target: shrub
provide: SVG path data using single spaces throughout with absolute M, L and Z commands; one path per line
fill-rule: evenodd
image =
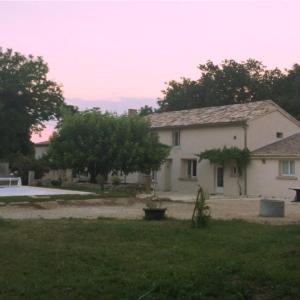
M 96 181 L 100 186 L 103 191 L 104 189 L 104 185 L 106 181 L 105 177 L 99 174 L 98 176 L 97 174 Z
M 57 187 L 58 187 L 62 185 L 62 181 L 60 177 L 58 180 L 51 180 L 51 185 Z
M 120 185 L 121 181 L 121 178 L 117 176 L 112 176 L 111 179 L 113 185 L 115 186 Z
M 35 179 L 40 179 L 44 174 L 45 173 L 49 171 L 49 168 L 46 161 L 43 159 L 35 159 L 34 157 L 30 156 L 26 156 L 19 154 L 21 155 L 15 155 L 11 157 L 10 162 L 10 168 L 16 175 L 17 176 L 22 178 L 22 184 L 28 184 L 28 172 L 30 171 L 34 171 L 35 173 Z
M 208 224 L 211 218 L 210 213 L 210 209 L 208 205 L 207 206 L 206 201 L 208 198 L 208 194 L 204 192 L 204 190 L 200 187 L 199 187 L 196 200 L 192 218 L 192 223 L 193 227 L 199 228 L 200 227 L 206 227 Z

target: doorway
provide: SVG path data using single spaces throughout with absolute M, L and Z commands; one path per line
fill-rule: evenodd
M 216 168 L 216 172 L 215 176 L 216 180 L 216 193 L 219 194 L 223 194 L 224 192 L 224 167 L 220 166 L 217 166 Z

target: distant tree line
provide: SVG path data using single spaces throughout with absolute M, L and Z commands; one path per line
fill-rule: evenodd
M 200 75 L 199 79 L 195 80 L 187 78 L 183 78 L 179 81 L 173 80 L 167 83 L 167 87 L 163 91 L 163 97 L 157 101 L 159 108 L 155 110 L 148 106 L 142 107 L 140 110 L 141 114 L 145 115 L 155 111 L 159 112 L 179 110 L 212 106 L 218 106 L 264 100 L 272 100 L 296 118 L 300 120 L 300 65 L 295 64 L 292 69 L 283 71 L 277 68 L 272 69 L 268 69 L 259 61 L 253 59 L 249 59 L 244 62 L 238 62 L 234 60 L 226 60 L 219 65 L 215 64 L 211 61 L 199 65 Z

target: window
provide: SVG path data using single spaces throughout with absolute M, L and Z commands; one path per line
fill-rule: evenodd
M 157 171 L 152 171 L 151 174 L 152 181 L 155 181 L 156 183 L 157 179 Z
M 283 138 L 283 133 L 281 132 L 277 132 L 276 135 L 277 138 Z
M 242 169 L 237 167 L 238 166 L 232 166 L 231 169 L 231 177 L 243 176 L 241 175 L 243 175 L 242 173 Z
M 280 175 L 283 176 L 295 176 L 295 161 L 293 160 L 282 160 L 284 161 L 280 161 Z
M 195 159 L 191 160 L 187 160 L 187 176 L 188 178 L 192 178 L 197 176 L 197 160 L 193 160 Z
M 231 169 L 231 175 L 232 177 L 236 177 L 238 175 L 238 171 L 236 166 L 233 166 Z
M 176 146 L 180 145 L 180 130 L 178 129 L 174 129 L 172 133 L 172 142 L 173 146 Z

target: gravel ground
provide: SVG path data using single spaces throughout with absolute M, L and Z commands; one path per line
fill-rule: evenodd
M 72 218 L 97 218 L 101 217 L 108 218 L 131 219 L 142 219 L 144 214 L 143 211 L 147 200 L 132 198 L 121 198 L 113 199 L 109 199 L 62 201 L 53 201 L 29 204 L 11 205 L 0 206 L 0 217 L 10 219 L 35 219 L 42 218 L 49 219 Z M 212 199 L 207 202 L 211 208 L 212 217 L 218 219 L 242 219 L 254 222 L 278 224 L 300 223 L 300 203 L 285 202 L 285 206 L 286 218 L 264 218 L 258 217 L 259 209 L 259 200 L 255 199 L 248 200 L 246 199 Z M 193 203 L 169 201 L 164 201 L 162 204 L 163 207 L 167 207 L 167 215 L 172 218 L 179 219 L 190 219 L 193 211 L 194 205 Z

